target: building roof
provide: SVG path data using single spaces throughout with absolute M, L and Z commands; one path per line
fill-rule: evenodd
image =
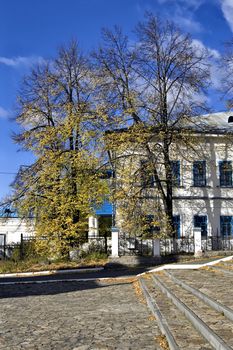
M 213 113 L 195 117 L 190 121 L 187 122 L 186 127 L 202 132 L 207 133 L 205 132 L 225 134 L 226 133 L 233 133 L 233 113 L 231 112 L 220 112 L 218 113 Z M 232 122 L 229 122 L 229 117 L 231 117 L 232 115 Z

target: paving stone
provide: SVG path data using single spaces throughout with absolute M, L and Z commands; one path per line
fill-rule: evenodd
M 11 285 L 1 286 L 0 295 L 0 350 L 10 350 L 32 349 L 61 350 L 128 349 L 157 349 L 155 337 L 160 334 L 158 327 L 154 321 L 149 320 L 150 315 L 146 306 L 139 301 L 131 284 L 122 283 L 114 284 L 91 282 L 65 282 L 59 283 L 20 285 Z
M 213 348 L 209 344 L 198 332 L 186 318 L 177 308 L 161 291 L 153 282 L 151 279 L 146 278 L 145 280 L 148 290 L 158 306 L 160 311 L 165 318 L 167 322 L 169 328 L 176 342 L 180 349 L 185 350 L 209 350 Z
M 161 275 L 160 277 L 163 282 L 166 286 L 168 288 L 188 307 L 207 325 L 221 338 L 230 346 L 233 347 L 233 323 L 229 320 L 221 313 L 213 309 L 208 305 L 198 298 L 191 293 L 185 290 L 181 287 L 174 283 L 169 277 L 165 275 Z M 206 279 L 208 279 L 208 271 L 206 271 Z M 196 277 L 196 274 L 192 275 Z

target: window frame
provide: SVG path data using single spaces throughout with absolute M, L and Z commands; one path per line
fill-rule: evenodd
M 199 215 L 197 214 L 193 216 L 193 224 L 194 228 L 201 228 L 201 237 L 203 238 L 207 238 L 208 234 L 208 219 L 207 215 L 203 214 L 204 215 Z M 197 226 L 196 219 L 197 219 L 205 219 L 203 223 L 201 221 Z
M 220 218 L 220 231 L 221 237 L 233 237 L 233 216 L 229 215 L 221 215 Z M 224 228 L 223 224 L 225 224 L 225 228 L 227 228 L 227 232 L 223 232 L 226 230 L 223 230 Z M 226 220 L 225 223 L 223 222 L 224 218 Z M 229 232 L 230 230 L 230 234 Z M 230 220 L 227 220 L 228 219 Z M 228 226 L 229 225 L 231 226 Z
M 172 220 L 173 218 L 173 223 L 175 230 L 175 236 L 177 239 L 181 238 L 181 221 L 180 216 L 178 213 L 177 215 L 173 215 Z M 177 222 L 174 221 L 178 220 L 177 221 Z
M 207 180 L 206 177 L 206 161 L 204 160 L 193 161 L 193 187 L 206 187 Z M 203 165 L 202 166 L 201 172 L 197 171 L 201 168 L 198 169 L 199 165 Z
M 220 161 L 219 162 L 219 183 L 220 187 L 231 187 L 233 186 L 232 177 L 233 173 L 232 168 L 232 161 L 224 160 Z M 225 170 L 225 173 L 223 172 L 224 168 L 223 169 L 225 163 L 226 164 L 230 165 L 230 171 L 229 169 Z
M 172 160 L 171 163 L 172 180 L 172 185 L 175 187 L 180 187 L 181 179 L 180 164 L 180 160 Z

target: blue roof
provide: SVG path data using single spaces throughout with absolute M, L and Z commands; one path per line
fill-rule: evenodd
M 113 211 L 113 207 L 111 202 L 110 204 L 110 202 L 106 200 L 105 202 L 104 200 L 104 202 L 101 207 L 100 207 L 95 210 L 97 216 L 98 215 L 112 215 Z

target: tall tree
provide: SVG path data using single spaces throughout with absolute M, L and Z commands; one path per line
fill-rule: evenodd
M 144 188 L 135 186 L 138 180 L 141 166 L 140 159 L 147 160 L 143 164 L 144 171 L 153 176 L 157 194 L 162 201 L 156 201 L 165 213 L 166 224 L 173 232 L 173 223 L 172 219 L 173 209 L 173 165 L 172 160 L 178 150 L 173 145 L 187 141 L 187 131 L 182 133 L 181 127 L 190 123 L 190 118 L 206 111 L 204 100 L 199 98 L 204 92 L 209 82 L 209 68 L 207 59 L 208 53 L 195 45 L 189 35 L 182 33 L 172 22 L 163 21 L 149 13 L 145 18 L 144 22 L 138 24 L 135 31 L 136 39 L 131 43 L 117 26 L 113 31 L 103 30 L 103 41 L 101 46 L 94 54 L 99 76 L 101 98 L 109 116 L 108 126 L 110 130 L 126 128 L 126 132 L 110 134 L 108 146 L 114 151 L 116 162 L 122 166 L 123 158 L 127 160 L 123 167 L 131 166 L 130 174 L 131 180 L 127 184 L 132 190 L 122 189 L 131 207 L 133 202 L 131 218 L 134 210 L 138 213 Z M 123 197 L 119 199 L 119 187 L 122 182 L 122 175 L 127 172 L 125 168 L 118 183 L 118 199 L 123 202 Z M 128 160 L 134 154 L 134 162 Z M 131 201 L 134 196 L 135 202 Z M 130 200 L 129 192 L 132 196 Z
M 221 58 L 220 65 L 222 77 L 221 82 L 221 88 L 223 95 L 224 99 L 226 100 L 226 104 L 228 109 L 232 110 L 233 106 L 233 40 L 230 40 L 232 41 L 226 43 L 225 46 L 225 50 L 223 55 Z
M 87 218 L 93 211 L 94 206 L 101 203 L 108 191 L 107 187 L 97 170 L 101 161 L 99 146 L 101 144 L 97 126 L 95 94 L 95 86 L 89 62 L 80 51 L 75 41 L 67 47 L 62 47 L 59 51 L 56 59 L 33 70 L 30 75 L 25 78 L 19 97 L 19 111 L 16 120 L 22 130 L 13 139 L 25 149 L 34 153 L 36 160 L 34 164 L 19 173 L 14 183 L 14 192 L 11 198 L 13 204 L 23 216 L 28 216 L 31 212 L 35 217 L 35 229 L 37 237 L 46 236 L 46 240 L 39 240 L 43 252 L 67 254 L 70 245 L 82 241 L 85 237 L 85 232 L 87 228 Z

